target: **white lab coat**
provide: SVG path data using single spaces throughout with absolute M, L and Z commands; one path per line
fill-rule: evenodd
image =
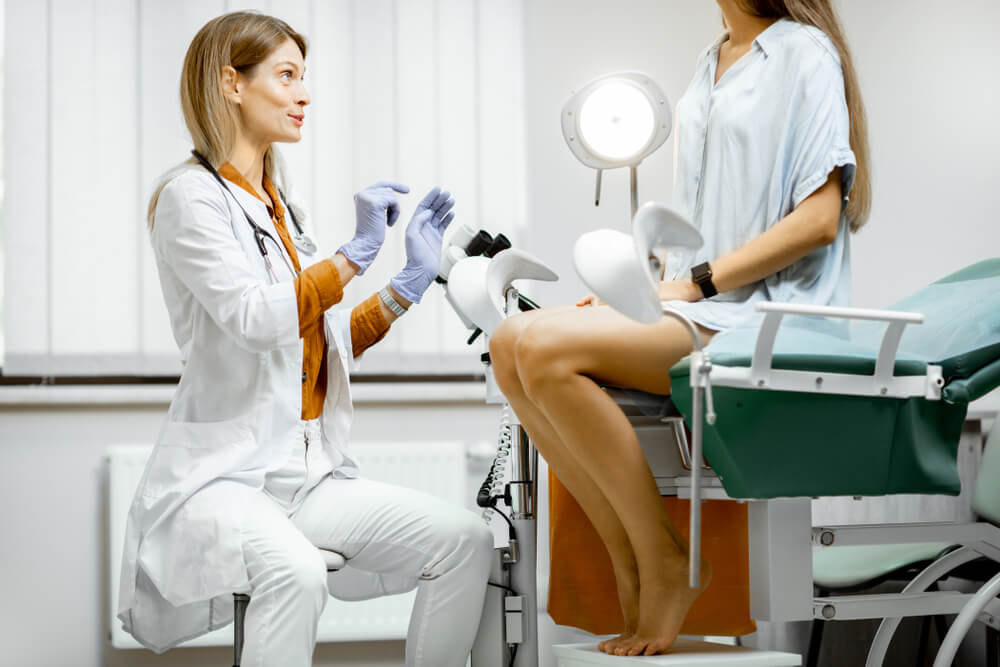
M 267 472 L 280 468 L 288 457 L 293 437 L 300 437 L 302 349 L 292 272 L 272 243 L 267 244 L 278 282 L 272 281 L 243 212 L 207 171 L 193 164 L 171 180 L 160 194 L 151 238 L 171 326 L 184 361 L 184 372 L 129 511 L 117 614 L 124 627 L 145 646 L 159 652 L 232 621 L 232 592 L 249 590 L 239 531 L 247 518 L 228 490 L 236 483 L 261 489 Z M 333 465 L 350 475 L 357 471 L 345 446 L 353 413 L 347 371 L 352 359 L 349 309 L 333 308 L 326 313 L 328 387 L 322 419 L 323 446 Z M 255 221 L 281 243 L 263 203 L 234 184 L 229 187 Z M 319 252 L 311 258 L 299 253 L 303 267 L 328 256 Z

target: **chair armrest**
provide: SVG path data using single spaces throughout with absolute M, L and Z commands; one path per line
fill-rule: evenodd
M 921 314 L 897 311 L 868 309 L 775 302 L 760 302 L 754 305 L 759 312 L 831 317 L 851 319 L 884 321 L 888 322 L 923 323 L 925 317 Z
M 922 324 L 925 318 L 921 313 L 812 305 L 771 302 L 756 303 L 756 311 L 764 313 L 764 320 L 759 330 L 751 363 L 751 376 L 757 378 L 766 375 L 771 369 L 775 339 L 782 320 L 786 314 L 888 322 L 887 327 L 881 343 L 874 374 L 875 382 L 883 382 L 892 378 L 900 339 L 907 324 Z

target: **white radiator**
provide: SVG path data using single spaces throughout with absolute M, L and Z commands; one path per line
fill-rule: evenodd
M 355 444 L 351 453 L 358 459 L 364 477 L 420 490 L 457 505 L 467 506 L 467 477 L 466 444 L 462 442 L 370 442 Z M 118 596 L 121 559 L 127 513 L 152 446 L 118 445 L 109 448 L 109 562 L 111 641 L 114 648 L 141 648 L 140 644 L 124 631 L 114 614 Z M 380 640 L 405 638 L 415 592 L 365 601 L 345 602 L 330 597 L 318 626 L 318 642 Z M 229 626 L 187 642 L 183 646 L 210 646 L 231 645 L 233 628 Z

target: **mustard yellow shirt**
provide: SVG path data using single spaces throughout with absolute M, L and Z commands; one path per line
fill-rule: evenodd
M 297 273 L 294 284 L 297 299 L 300 335 L 303 339 L 302 419 L 313 419 L 321 416 L 327 389 L 327 346 L 323 315 L 326 310 L 343 299 L 343 288 L 339 273 L 331 260 L 321 261 L 302 270 L 297 253 L 284 221 L 285 209 L 271 181 L 265 176 L 262 185 L 271 202 L 263 200 L 256 191 L 237 169 L 227 162 L 218 169 L 221 175 L 265 203 L 269 214 Z M 390 326 L 382 313 L 377 294 L 373 294 L 352 310 L 350 327 L 354 357 L 358 356 L 385 336 Z

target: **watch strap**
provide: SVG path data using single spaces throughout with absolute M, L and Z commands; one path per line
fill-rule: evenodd
M 406 309 L 399 303 L 395 299 L 389 291 L 387 287 L 383 287 L 378 293 L 379 297 L 389 310 L 399 317 L 400 317 L 406 313 Z
M 719 293 L 712 280 L 712 272 L 710 264 L 707 261 L 695 266 L 691 269 L 692 279 L 701 289 L 704 298 L 710 298 Z

